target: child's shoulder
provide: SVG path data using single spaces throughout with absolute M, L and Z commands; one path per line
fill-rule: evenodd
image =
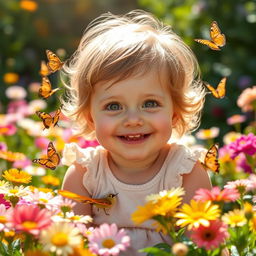
M 92 147 L 82 148 L 78 145 L 75 143 L 69 143 L 71 144 L 66 144 L 63 150 L 62 159 L 62 164 L 65 165 L 69 166 L 73 164 L 78 164 L 84 167 L 86 167 L 87 163 L 94 161 L 100 158 L 101 155 L 105 153 L 106 150 L 101 146 Z

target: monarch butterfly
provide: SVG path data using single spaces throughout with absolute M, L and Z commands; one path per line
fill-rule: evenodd
M 214 21 L 211 23 L 210 30 L 210 34 L 211 40 L 203 39 L 193 39 L 197 42 L 206 45 L 213 50 L 221 50 L 220 47 L 223 47 L 226 43 L 226 38 L 224 34 L 222 34 L 220 29 L 216 21 Z
M 46 53 L 48 60 L 47 66 L 49 70 L 53 73 L 62 68 L 62 67 L 64 63 L 65 62 L 62 62 L 56 54 L 49 50 L 46 50 Z
M 80 195 L 66 190 L 59 190 L 58 193 L 62 196 L 76 201 L 80 203 L 89 204 L 95 205 L 97 208 L 103 208 L 106 215 L 108 215 L 106 211 L 106 209 L 110 208 L 115 202 L 117 194 L 110 194 L 103 198 L 92 198 L 85 196 Z
M 45 62 L 46 61 L 41 61 L 41 68 L 39 74 L 40 72 L 40 75 L 44 77 L 50 75 L 51 73 L 51 72 Z
M 42 121 L 44 125 L 45 129 L 49 129 L 52 126 L 53 127 L 57 125 L 61 111 L 60 107 L 59 109 L 56 110 L 58 111 L 56 111 L 54 116 L 51 116 L 51 115 L 44 112 L 36 111 L 36 113 L 38 116 Z
M 39 93 L 38 91 L 39 96 L 40 96 L 46 99 L 47 98 L 49 97 L 61 88 L 56 88 L 52 90 L 52 88 L 50 80 L 46 77 L 42 77 L 42 81 L 41 86 L 39 89 Z
M 226 82 L 227 78 L 225 77 L 223 78 L 222 78 L 218 85 L 216 89 L 211 86 L 210 84 L 206 83 L 205 84 L 205 85 L 210 91 L 215 98 L 220 99 L 224 97 L 226 93 Z
M 47 150 L 47 158 L 33 159 L 32 161 L 33 163 L 37 163 L 45 167 L 53 170 L 57 167 L 60 162 L 60 158 L 52 142 L 49 142 Z
M 210 147 L 205 156 L 204 163 L 202 163 L 202 164 L 205 169 L 205 170 L 209 170 L 208 169 L 214 172 L 219 172 L 219 165 L 220 167 L 218 160 L 218 148 L 219 146 L 217 142 Z

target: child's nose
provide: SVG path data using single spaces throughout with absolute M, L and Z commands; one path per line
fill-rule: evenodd
M 124 121 L 124 126 L 142 126 L 143 124 L 143 120 L 140 112 L 136 110 L 132 111 L 128 111 Z

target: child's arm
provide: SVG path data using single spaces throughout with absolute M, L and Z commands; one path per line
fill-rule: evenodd
M 82 182 L 85 171 L 86 173 L 86 168 L 82 167 L 81 165 L 75 164 L 69 167 L 64 177 L 63 183 L 62 185 L 62 189 L 70 191 L 78 194 L 81 195 L 90 197 L 89 193 L 88 192 L 83 185 Z M 78 215 L 91 215 L 91 205 L 87 204 L 77 203 L 73 209 L 74 213 Z
M 195 191 L 201 188 L 211 189 L 212 185 L 208 174 L 200 163 L 201 162 L 197 162 L 194 166 L 192 171 L 190 173 L 186 174 L 183 175 L 183 186 L 185 191 L 184 202 L 185 203 L 189 203 L 195 194 Z

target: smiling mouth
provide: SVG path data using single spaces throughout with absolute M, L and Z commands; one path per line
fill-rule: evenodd
M 124 141 L 129 142 L 136 142 L 143 141 L 151 135 L 149 134 L 135 134 L 131 135 L 127 135 L 119 136 L 117 137 Z

